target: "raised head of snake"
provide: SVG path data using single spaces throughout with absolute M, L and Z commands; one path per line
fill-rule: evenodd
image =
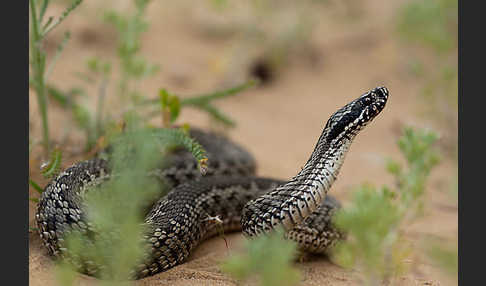
M 338 110 L 329 118 L 311 155 L 307 162 L 299 173 L 286 183 L 279 186 L 274 190 L 246 204 L 243 210 L 241 222 L 244 233 L 249 236 L 253 236 L 270 231 L 275 228 L 281 226 L 287 231 L 291 230 L 300 223 L 320 206 L 332 184 L 335 180 L 349 148 L 356 135 L 384 109 L 389 95 L 388 90 L 384 87 L 378 87 L 369 91 Z

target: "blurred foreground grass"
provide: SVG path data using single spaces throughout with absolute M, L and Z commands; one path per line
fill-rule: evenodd
M 240 254 L 236 254 L 227 259 L 221 266 L 221 269 L 238 280 L 246 280 L 252 278 L 256 278 L 262 286 L 288 286 L 295 285 L 301 278 L 300 274 L 292 265 L 297 253 L 296 244 L 292 241 L 283 238 L 284 231 L 280 229 L 268 235 L 263 235 L 245 242 L 245 252 Z

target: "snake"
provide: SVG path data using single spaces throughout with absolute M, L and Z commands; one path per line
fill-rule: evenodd
M 188 150 L 176 149 L 165 157 L 164 164 L 150 173 L 164 181 L 172 188 L 167 194 L 156 201 L 146 215 L 143 223 L 149 228 L 143 238 L 149 249 L 147 256 L 132 270 L 132 277 L 138 279 L 167 270 L 185 262 L 196 247 L 203 241 L 216 235 L 221 228 L 226 232 L 242 230 L 245 237 L 250 238 L 268 234 L 279 228 L 283 228 L 285 238 L 296 242 L 300 250 L 311 253 L 324 253 L 346 235 L 333 224 L 333 217 L 341 206 L 338 200 L 327 194 L 338 175 L 350 146 L 357 134 L 383 110 L 389 96 L 388 88 L 379 86 L 366 92 L 333 113 L 328 120 L 308 160 L 298 173 L 289 180 L 260 177 L 256 175 L 256 160 L 248 151 L 225 136 L 195 128 L 190 129 L 189 135 L 206 149 L 208 161 L 207 170 L 204 175 L 198 170 L 197 162 Z M 66 249 L 63 244 L 65 234 L 74 229 L 89 233 L 91 226 L 87 221 L 82 193 L 92 186 L 101 184 L 110 178 L 109 160 L 97 157 L 76 163 L 59 174 L 47 184 L 39 200 L 35 218 L 41 240 L 50 256 L 65 258 Z M 98 268 L 86 262 L 80 271 L 96 276 Z

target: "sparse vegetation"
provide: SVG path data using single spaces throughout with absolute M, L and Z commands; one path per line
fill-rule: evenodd
M 405 4 L 399 14 L 397 30 L 408 52 L 415 58 L 410 66 L 410 72 L 422 85 L 421 93 L 425 101 L 426 111 L 429 118 L 433 118 L 437 123 L 442 125 L 446 131 L 442 145 L 445 152 L 457 165 L 458 155 L 458 140 L 457 136 L 458 122 L 458 51 L 458 0 L 434 0 L 432 1 L 415 1 Z M 454 247 L 434 240 L 429 242 L 423 247 L 430 256 L 449 273 L 457 278 L 457 240 Z M 457 170 L 456 168 L 451 180 L 452 189 L 457 200 Z
M 164 152 L 175 146 L 182 146 L 191 152 L 201 165 L 204 170 L 204 164 L 207 159 L 201 146 L 187 135 L 186 131 L 179 129 L 166 129 L 144 128 L 136 123 L 137 119 L 132 117 L 127 123 L 125 131 L 112 137 L 113 152 L 110 159 L 112 175 L 110 180 L 97 187 L 96 191 L 89 191 L 85 199 L 87 218 L 96 230 L 96 237 L 90 234 L 73 231 L 67 238 L 70 265 L 74 265 L 81 268 L 93 269 L 99 267 L 97 274 L 102 280 L 102 284 L 111 285 L 119 285 L 120 281 L 126 281 L 132 278 L 130 273 L 145 255 L 145 246 L 142 239 L 145 232 L 143 221 L 144 216 L 143 207 L 150 201 L 163 195 L 158 180 L 145 174 L 162 160 Z M 69 277 L 70 269 L 62 265 L 61 277 Z M 89 260 L 95 264 L 85 264 Z
M 148 63 L 138 55 L 140 48 L 140 35 L 148 26 L 142 16 L 149 1 L 134 1 L 136 9 L 135 15 L 125 16 L 112 12 L 106 14 L 105 19 L 116 27 L 119 34 L 118 56 L 121 64 L 121 74 L 117 92 L 123 100 L 124 107 L 120 115 L 111 116 L 104 108 L 107 95 L 107 88 L 112 74 L 112 63 L 99 58 L 91 58 L 86 61 L 86 72 L 77 73 L 86 84 L 98 84 L 96 111 L 92 114 L 88 107 L 78 102 L 78 97 L 87 93 L 84 88 L 75 87 L 64 93 L 53 84 L 46 84 L 46 79 L 52 69 L 52 65 L 45 70 L 45 53 L 40 46 L 44 36 L 64 19 L 82 1 L 75 1 L 58 20 L 51 25 L 52 17 L 44 26 L 43 30 L 39 28 L 43 14 L 48 7 L 49 1 L 38 3 L 31 1 L 32 20 L 31 47 L 31 66 L 34 74 L 31 84 L 37 92 L 43 122 L 45 142 L 49 142 L 47 120 L 47 100 L 48 96 L 71 114 L 78 128 L 86 133 L 86 153 L 96 147 L 98 152 L 109 144 L 113 149 L 111 155 L 102 152 L 102 156 L 109 156 L 114 176 L 108 181 L 99 186 L 100 192 L 88 192 L 86 199 L 86 210 L 89 220 L 97 231 L 96 238 L 89 237 L 84 233 L 73 231 L 66 240 L 69 251 L 69 259 L 60 261 L 57 273 L 61 285 L 69 285 L 74 282 L 77 275 L 74 270 L 93 267 L 82 262 L 88 260 L 101 267 L 98 273 L 102 284 L 117 284 L 130 278 L 130 272 L 144 254 L 144 247 L 141 243 L 143 232 L 141 208 L 150 200 L 163 195 L 157 181 L 145 175 L 147 170 L 153 167 L 153 163 L 163 161 L 163 154 L 176 146 L 186 147 L 197 159 L 201 172 L 205 170 L 207 158 L 201 146 L 188 136 L 186 125 L 183 129 L 172 128 L 180 112 L 186 107 L 198 108 L 207 112 L 210 116 L 226 125 L 234 125 L 234 121 L 213 105 L 212 101 L 236 94 L 256 84 L 254 81 L 224 90 L 182 99 L 164 89 L 160 89 L 160 97 L 155 101 L 149 100 L 136 89 L 142 79 L 155 73 L 159 66 Z M 43 164 L 42 173 L 46 178 L 52 178 L 60 171 L 63 152 L 58 148 L 51 150 L 45 145 L 50 155 L 49 160 Z M 148 120 L 156 115 L 162 117 L 164 129 L 149 127 Z M 29 183 L 39 194 L 43 192 L 43 187 L 30 178 Z M 67 33 L 52 61 L 56 60 L 69 37 Z M 148 116 L 141 116 L 148 107 L 155 111 Z M 31 151 L 34 139 L 28 141 Z M 38 199 L 34 197 L 30 201 L 37 203 Z
M 458 0 L 433 0 L 429 1 L 413 1 L 404 5 L 397 16 L 397 31 L 404 50 L 412 56 L 406 59 L 409 60 L 409 71 L 422 86 L 421 94 L 426 102 L 427 109 L 425 109 L 429 118 L 435 118 L 437 123 L 447 123 L 443 125 L 447 131 L 446 151 L 452 158 L 457 159 L 457 137 L 458 85 L 458 69 L 457 54 L 458 40 L 457 36 L 458 22 Z
M 300 273 L 291 265 L 297 254 L 296 244 L 292 241 L 283 238 L 283 230 L 280 229 L 268 235 L 260 236 L 246 242 L 245 245 L 246 252 L 230 256 L 221 266 L 222 270 L 238 280 L 257 279 L 259 285 L 266 286 L 287 286 L 296 285 L 300 278 Z
M 398 140 L 398 145 L 407 162 L 407 167 L 403 168 L 397 161 L 389 160 L 387 167 L 388 172 L 395 176 L 396 187 L 383 186 L 380 190 L 371 185 L 363 185 L 356 190 L 349 206 L 338 212 L 335 218 L 335 222 L 338 227 L 348 234 L 347 240 L 338 244 L 333 253 L 333 258 L 337 263 L 346 267 L 356 267 L 361 270 L 364 275 L 366 285 L 393 284 L 391 280 L 406 270 L 404 259 L 408 257 L 413 250 L 403 235 L 403 228 L 413 222 L 421 212 L 423 203 L 422 199 L 426 188 L 426 181 L 433 167 L 437 165 L 439 158 L 438 154 L 434 147 L 437 137 L 434 132 L 405 128 L 403 136 Z
M 104 17 L 105 21 L 113 25 L 118 33 L 118 42 L 117 53 L 120 63 L 121 76 L 117 85 L 118 89 L 118 95 L 121 100 L 134 103 L 144 98 L 144 95 L 139 91 L 137 87 L 143 79 L 154 75 L 159 69 L 158 64 L 151 64 L 140 55 L 141 41 L 141 34 L 146 31 L 148 27 L 148 23 L 144 15 L 150 0 L 134 0 L 134 10 L 133 14 L 125 15 L 112 11 L 107 12 Z
M 185 127 L 180 129 L 144 127 L 145 121 L 140 118 L 136 112 L 125 114 L 124 128 L 110 133 L 105 144 L 110 144 L 114 150 L 110 158 L 113 172 L 112 179 L 101 186 L 101 190 L 88 192 L 86 199 L 86 211 L 88 215 L 88 219 L 95 227 L 97 234 L 95 239 L 89 238 L 86 233 L 74 232 L 67 240 L 67 245 L 70 250 L 69 265 L 74 265 L 80 269 L 93 266 L 84 264 L 83 261 L 93 261 L 94 265 L 102 266 L 98 275 L 106 285 L 115 285 L 130 278 L 130 272 L 144 256 L 144 246 L 141 242 L 144 231 L 142 224 L 143 215 L 141 211 L 148 202 L 164 195 L 160 190 L 159 182 L 145 174 L 163 160 L 163 154 L 176 146 L 182 146 L 191 152 L 198 162 L 201 172 L 205 171 L 207 159 L 204 150 L 197 142 L 190 138 Z M 170 119 L 162 125 L 169 127 L 177 118 L 181 107 L 179 98 L 162 91 L 161 96 L 162 113 L 169 112 L 161 117 Z M 188 102 L 210 104 L 211 100 L 232 94 L 237 91 L 229 91 L 198 97 L 194 97 Z M 58 273 L 61 281 L 74 281 L 72 277 L 73 269 L 62 261 Z
M 426 188 L 426 182 L 431 170 L 439 163 L 439 156 L 433 146 L 437 139 L 435 133 L 428 131 L 405 128 L 403 136 L 398 140 L 398 145 L 407 162 L 407 167 L 403 168 L 396 160 L 389 160 L 387 167 L 388 172 L 395 176 L 396 188 L 385 186 L 379 189 L 369 184 L 364 184 L 355 191 L 350 205 L 337 213 L 335 219 L 336 225 L 348 235 L 347 239 L 339 243 L 332 252 L 333 258 L 338 264 L 348 268 L 357 267 L 365 274 L 365 285 L 379 285 L 383 283 L 390 284 L 393 278 L 407 270 L 403 262 L 413 251 L 412 247 L 403 236 L 403 227 L 414 221 L 420 213 L 423 203 L 422 199 Z M 223 270 L 239 280 L 244 280 L 254 276 L 260 277 L 261 285 L 280 285 L 284 283 L 291 286 L 299 280 L 295 270 L 291 268 L 291 264 L 295 254 L 295 245 L 290 241 L 286 241 L 277 233 L 270 237 L 264 236 L 247 242 L 245 254 L 232 256 L 223 266 Z M 272 268 L 267 261 L 279 261 L 279 267 Z M 282 281 L 270 279 L 278 279 L 274 277 L 281 277 Z M 292 280 L 284 274 L 294 277 Z
M 250 81 L 228 88 L 195 95 L 182 95 L 168 87 L 161 87 L 153 91 L 141 91 L 144 80 L 156 75 L 164 67 L 141 55 L 142 36 L 149 28 L 146 14 L 150 0 L 134 0 L 127 13 L 111 10 L 104 13 L 103 21 L 113 27 L 118 39 L 114 61 L 101 57 L 89 57 L 84 67 L 74 67 L 82 84 L 65 89 L 51 79 L 57 63 L 65 61 L 61 54 L 76 32 L 65 31 L 52 55 L 45 52 L 46 39 L 81 4 L 83 0 L 62 0 L 67 7 L 58 17 L 46 17 L 51 0 L 29 0 L 29 85 L 35 94 L 40 116 L 41 138 L 29 138 L 29 156 L 37 157 L 36 145 L 42 143 L 42 169 L 31 163 L 31 171 L 39 173 L 29 177 L 31 205 L 37 203 L 43 188 L 39 178 L 50 179 L 60 171 L 62 160 L 74 156 L 60 146 L 53 145 L 52 130 L 56 130 L 48 123 L 53 102 L 61 107 L 76 125 L 67 132 L 83 132 L 85 147 L 81 156 L 86 159 L 110 144 L 114 151 L 109 156 L 115 177 L 97 188 L 101 192 L 89 192 L 86 202 L 89 218 L 100 234 L 94 240 L 74 231 L 67 241 L 72 261 L 59 261 L 56 271 L 59 285 L 73 285 L 79 275 L 75 270 L 85 258 L 103 266 L 99 273 L 101 285 L 129 285 L 130 272 L 146 251 L 141 241 L 144 232 L 141 209 L 153 198 L 163 196 L 165 191 L 159 182 L 142 174 L 175 146 L 184 146 L 198 160 L 201 171 L 205 169 L 206 159 L 202 147 L 187 135 L 188 124 L 175 128 L 179 116 L 187 107 L 205 111 L 212 120 L 231 128 L 237 124 L 230 115 L 217 108 L 213 101 L 238 94 L 256 85 L 258 81 Z M 407 164 L 403 165 L 391 159 L 387 165 L 387 171 L 394 176 L 396 184 L 379 188 L 366 183 L 355 190 L 349 206 L 337 215 L 336 224 L 348 233 L 348 240 L 338 244 L 332 257 L 340 265 L 359 269 L 367 285 L 392 284 L 396 277 L 406 272 L 408 263 L 404 263 L 416 250 L 404 235 L 405 227 L 419 218 L 424 207 L 423 197 L 430 172 L 438 163 L 438 153 L 434 150 L 438 138 L 434 133 L 406 128 L 398 144 Z M 415 80 L 421 83 L 421 92 L 433 117 L 451 131 L 447 135 L 448 150 L 457 160 L 457 104 L 458 100 L 457 37 L 457 0 L 433 0 L 407 2 L 397 18 L 397 32 L 413 56 L 407 58 L 408 67 Z M 222 30 L 234 29 L 229 35 L 236 31 L 243 40 L 217 56 L 223 59 L 216 64 L 223 66 L 221 77 L 237 78 L 228 69 L 242 69 L 236 62 L 244 55 L 254 56 L 255 66 L 271 69 L 270 73 L 285 68 L 292 53 L 299 55 L 312 53 L 311 36 L 316 18 L 311 5 L 304 7 L 287 1 L 277 8 L 274 1 L 251 1 L 253 13 L 245 25 L 221 25 Z M 282 238 L 282 232 L 246 241 L 245 252 L 231 255 L 220 268 L 223 272 L 240 281 L 255 281 L 262 285 L 297 285 L 302 275 L 293 265 L 296 253 L 295 244 Z M 453 276 L 457 277 L 457 246 L 431 239 L 422 248 L 434 262 Z M 219 13 L 231 12 L 234 2 L 223 0 L 210 0 Z M 359 15 L 361 6 L 345 1 L 349 14 L 345 21 Z M 148 122 L 160 116 L 160 129 Z M 94 108 L 87 102 L 95 97 Z M 334 1 L 303 1 L 328 3 Z M 118 104 L 114 109 L 109 100 Z M 457 191 L 457 176 L 453 179 Z M 29 231 L 37 231 L 36 227 L 29 227 Z M 277 31 L 270 27 L 277 23 Z
M 57 48 L 56 53 L 51 61 L 50 65 L 46 67 L 47 57 L 42 45 L 45 38 L 48 33 L 62 22 L 75 8 L 81 4 L 82 0 L 74 0 L 70 6 L 55 21 L 52 16 L 44 22 L 44 16 L 50 0 L 40 0 L 42 1 L 29 0 L 30 14 L 30 36 L 29 40 L 30 48 L 29 61 L 30 65 L 29 84 L 33 87 L 36 92 L 38 107 L 41 115 L 42 127 L 43 143 L 45 155 L 49 154 L 50 148 L 49 128 L 48 117 L 48 102 L 46 86 L 46 79 L 52 69 L 55 62 L 69 38 L 70 34 L 66 31 L 63 41 Z
M 120 76 L 112 75 L 112 63 L 97 57 L 88 58 L 85 71 L 76 73 L 78 77 L 86 84 L 92 85 L 97 83 L 96 109 L 94 113 L 77 99 L 81 96 L 86 94 L 85 88 L 74 87 L 65 93 L 51 84 L 47 88 L 48 93 L 54 101 L 70 112 L 76 124 L 86 135 L 86 151 L 89 151 L 96 146 L 98 140 L 106 134 L 107 130 L 112 129 L 124 114 L 134 112 L 138 114 L 141 120 L 146 123 L 153 118 L 161 115 L 164 127 L 170 126 L 174 122 L 182 107 L 186 106 L 196 108 L 208 113 L 214 120 L 228 126 L 236 125 L 233 120 L 213 105 L 212 101 L 237 94 L 257 84 L 254 80 L 223 90 L 190 97 L 183 97 L 174 95 L 165 89 L 159 89 L 159 98 L 151 99 L 146 95 L 139 91 L 139 87 L 144 79 L 154 75 L 159 70 L 159 66 L 146 60 L 140 55 L 141 35 L 148 27 L 148 23 L 144 18 L 144 13 L 150 1 L 138 1 L 134 2 L 135 13 L 126 15 L 113 11 L 105 12 L 104 20 L 114 26 L 118 36 L 117 54 L 120 68 Z M 107 91 L 111 78 L 119 78 L 116 93 L 118 114 L 111 114 L 113 108 L 109 110 L 105 109 L 106 101 L 110 99 Z M 169 113 L 165 111 L 166 107 L 170 109 L 171 116 L 169 121 L 164 117 Z M 165 105 L 161 110 L 160 104 Z

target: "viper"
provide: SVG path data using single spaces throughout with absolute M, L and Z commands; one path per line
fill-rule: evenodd
M 255 176 L 256 162 L 252 155 L 243 148 L 226 137 L 197 129 L 191 129 L 189 134 L 205 148 L 209 160 L 205 176 L 199 172 L 197 162 L 188 151 L 176 150 L 166 156 L 164 166 L 151 171 L 151 175 L 158 177 L 171 187 L 170 191 L 156 202 L 145 217 L 144 225 L 150 230 L 142 237 L 149 247 L 149 254 L 133 271 L 133 278 L 142 278 L 171 268 L 186 261 L 196 246 L 217 233 L 220 227 L 226 232 L 242 230 L 245 236 L 250 237 L 267 234 L 278 228 L 284 228 L 286 238 L 295 241 L 301 250 L 314 253 L 323 253 L 344 236 L 333 224 L 332 217 L 340 207 L 339 201 L 327 194 L 336 179 L 353 140 L 361 130 L 384 109 L 390 92 L 384 87 L 377 87 L 365 93 L 338 110 L 329 118 L 312 153 L 300 172 L 288 181 Z M 77 163 L 63 171 L 48 184 L 40 198 L 35 217 L 40 236 L 49 254 L 58 257 L 63 257 L 68 250 L 63 245 L 65 234 L 74 229 L 85 233 L 93 230 L 86 217 L 85 205 L 81 194 L 109 179 L 111 173 L 108 160 L 95 158 Z M 86 260 L 81 271 L 95 276 L 99 268 Z M 215 223 L 215 217 L 220 223 Z

